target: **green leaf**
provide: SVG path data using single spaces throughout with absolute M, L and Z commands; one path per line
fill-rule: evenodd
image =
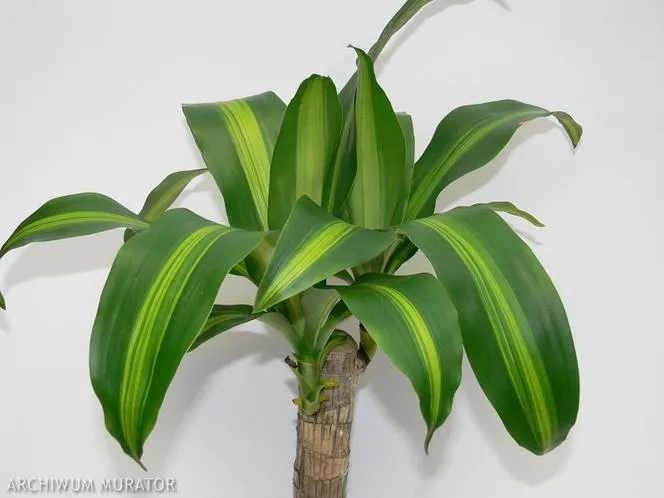
M 505 201 L 493 201 L 495 202 L 473 204 L 471 207 L 480 208 L 487 208 L 497 212 L 504 212 L 523 219 L 538 227 L 544 227 L 545 225 L 532 215 L 529 213 L 518 208 L 512 203 Z
M 342 215 L 355 178 L 357 166 L 355 135 L 355 126 L 353 100 L 350 105 L 343 108 L 344 119 L 342 129 L 334 159 L 329 169 L 324 188 L 322 206 L 326 211 L 338 216 Z
M 374 257 L 387 248 L 394 237 L 389 233 L 363 229 L 340 220 L 327 213 L 307 197 L 302 197 L 295 205 L 291 214 L 281 233 L 258 290 L 254 310 L 265 310 L 291 296 L 297 294 L 340 271 L 359 264 Z
M 121 445 L 124 451 L 140 464 L 144 443 L 154 426 L 167 389 L 182 358 L 195 342 L 211 312 L 219 287 L 230 269 L 247 255 L 262 237 L 262 233 L 233 229 L 210 222 L 185 209 L 175 209 L 160 216 L 148 230 L 130 239 L 120 250 L 111 270 L 102 294 L 92 334 L 90 350 L 90 371 L 93 387 L 103 407 L 107 429 Z
M 339 95 L 344 114 L 344 122 L 337 155 L 330 170 L 330 174 L 326 183 L 330 190 L 330 195 L 324 199 L 324 206 L 328 211 L 340 216 L 356 174 L 356 151 L 354 121 L 354 103 L 359 73 L 355 72 L 343 88 Z M 408 0 L 398 11 L 384 28 L 379 38 L 374 44 L 369 52 L 369 57 L 375 62 L 385 46 L 394 34 L 400 30 L 415 14 L 431 0 Z
M 306 195 L 319 205 L 322 204 L 326 177 L 336 151 L 342 124 L 342 111 L 334 84 L 330 78 L 317 75 L 313 75 L 302 83 L 286 111 L 275 149 L 270 172 L 269 225 L 272 230 L 282 228 L 294 204 L 302 195 Z
M 408 0 L 403 5 L 390 20 L 381 33 L 379 37 L 369 51 L 369 55 L 374 62 L 381 53 L 391 38 L 413 17 L 426 5 L 433 0 Z
M 391 19 L 383 29 L 379 37 L 369 51 L 368 56 L 375 62 L 387 44 L 394 35 L 427 4 L 433 0 L 407 0 Z M 357 83 L 357 73 L 355 73 L 346 84 L 340 93 L 340 97 L 345 109 L 348 102 L 352 102 L 352 98 L 355 92 Z
M 410 222 L 403 227 L 404 232 L 425 254 L 432 263 L 439 278 L 447 288 L 457 308 L 467 354 L 479 382 L 509 432 L 518 443 L 534 453 L 542 454 L 557 446 L 565 439 L 577 416 L 579 397 L 579 382 L 577 362 L 572 337 L 564 308 L 555 287 L 531 250 L 496 213 L 485 207 L 456 208 L 447 213 Z
M 413 184 L 408 209 L 408 219 L 414 219 L 432 214 L 439 194 L 445 187 L 455 180 L 487 164 L 502 150 L 520 126 L 534 119 L 553 115 L 564 126 L 575 148 L 581 138 L 582 128 L 569 115 L 561 112 L 551 112 L 542 108 L 511 100 L 503 100 L 457 108 L 445 117 L 438 126 L 430 143 L 415 165 Z
M 298 357 L 303 360 L 307 354 L 314 359 L 323 349 L 333 331 L 336 324 L 333 317 L 330 322 L 330 315 L 340 300 L 338 293 L 330 289 L 318 289 L 313 287 L 303 291 L 301 302 L 304 320 L 303 329 L 303 343 L 301 348 L 305 351 L 299 351 Z
M 445 288 L 432 275 L 422 274 L 407 276 L 395 276 L 372 274 L 363 277 L 350 286 L 336 288 L 351 311 L 366 328 L 372 338 L 385 353 L 394 365 L 410 379 L 419 397 L 421 411 L 428 428 L 424 446 L 427 451 L 433 433 L 444 421 L 451 411 L 454 394 L 459 385 L 461 376 L 462 342 L 455 308 Z
M 373 229 L 386 228 L 401 221 L 401 213 L 397 213 L 397 207 L 405 194 L 406 176 L 405 170 L 406 148 L 404 136 L 399 122 L 385 93 L 377 83 L 371 59 L 361 50 L 355 48 L 359 59 L 359 70 L 358 87 L 355 104 L 355 117 L 357 149 L 357 173 L 348 201 L 348 211 L 351 222 L 363 227 Z
M 125 227 L 139 231 L 148 227 L 149 223 L 109 197 L 96 193 L 80 193 L 53 199 L 47 202 L 21 223 L 5 243 L 0 250 L 0 257 L 13 249 L 35 242 L 50 241 L 92 234 L 120 227 Z
M 252 230 L 266 230 L 268 226 L 268 200 L 270 173 L 270 163 L 286 106 L 277 95 L 271 92 L 225 102 L 183 105 L 184 114 L 205 162 L 222 192 L 229 221 L 232 226 Z
M 411 186 L 415 159 L 415 140 L 413 123 L 412 118 L 408 113 L 397 113 L 396 115 L 404 137 L 406 150 L 404 174 L 404 185 L 401 198 L 396 209 L 396 224 L 404 220 L 406 213 Z
M 4 297 L 0 291 L 0 308 L 4 310 L 6 310 L 6 303 Z
M 248 322 L 260 317 L 263 313 L 253 313 L 253 307 L 249 305 L 238 304 L 236 305 L 214 305 L 214 306 L 207 320 L 189 350 L 192 351 L 205 342 L 230 329 L 237 326 Z
M 144 205 L 139 214 L 147 220 L 152 221 L 169 208 L 175 201 L 189 183 L 195 178 L 208 170 L 203 168 L 201 169 L 176 172 L 169 175 L 156 187 L 149 193 Z M 125 242 L 136 233 L 132 230 L 126 230 L 124 236 Z

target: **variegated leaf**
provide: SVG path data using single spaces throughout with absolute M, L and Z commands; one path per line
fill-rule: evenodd
M 322 204 L 328 170 L 333 160 L 342 126 L 342 111 L 334 84 L 330 78 L 317 75 L 313 75 L 302 83 L 286 111 L 275 149 L 270 172 L 269 217 L 270 230 L 282 228 L 294 204 L 302 195 L 306 195 L 318 204 Z
M 404 136 L 399 122 L 385 93 L 376 81 L 372 60 L 362 51 L 356 48 L 359 62 L 358 88 L 355 103 L 355 115 L 357 158 L 357 173 L 348 201 L 348 214 L 351 222 L 363 227 L 373 229 L 386 228 L 401 221 L 402 213 L 397 212 L 400 203 L 406 194 L 406 148 Z
M 270 163 L 286 106 L 277 95 L 271 92 L 225 102 L 184 105 L 182 109 L 205 162 L 222 192 L 229 221 L 232 226 L 252 230 L 266 230 L 268 226 L 268 200 L 270 173 Z
M 203 343 L 232 328 L 260 317 L 263 313 L 253 313 L 253 307 L 249 305 L 238 304 L 234 305 L 214 305 L 212 310 L 207 320 L 189 350 L 191 351 L 197 348 Z
M 92 334 L 90 350 L 90 370 L 93 387 L 103 407 L 107 429 L 120 444 L 125 452 L 140 463 L 144 443 L 154 426 L 167 389 L 182 358 L 195 342 L 208 318 L 220 285 L 231 268 L 240 261 L 256 246 L 264 234 L 229 228 L 206 220 L 185 209 L 175 209 L 160 216 L 148 230 L 130 239 L 120 250 L 111 270 L 102 294 Z
M 342 270 L 358 265 L 376 256 L 386 249 L 394 237 L 389 233 L 363 229 L 345 222 L 330 215 L 305 196 L 296 203 L 288 220 L 281 233 L 258 290 L 254 310 L 264 310 L 304 290 Z
M 581 138 L 582 128 L 569 114 L 562 112 L 552 112 L 542 108 L 512 100 L 504 100 L 460 107 L 448 114 L 439 124 L 428 146 L 415 165 L 413 183 L 408 208 L 408 219 L 414 219 L 433 214 L 436 200 L 440 192 L 453 181 L 487 164 L 502 150 L 519 127 L 528 122 L 541 117 L 554 116 L 565 129 L 575 147 Z
M 408 276 L 394 276 L 371 274 L 359 278 L 353 285 L 337 288 L 345 304 L 366 328 L 371 337 L 397 368 L 409 378 L 420 399 L 420 407 L 428 429 L 425 441 L 426 451 L 434 431 L 444 422 L 451 410 L 454 394 L 459 385 L 461 377 L 462 342 L 455 308 L 445 288 L 432 275 L 420 274 Z
M 20 224 L 0 249 L 0 257 L 11 250 L 33 242 L 51 241 L 97 233 L 116 228 L 125 227 L 138 231 L 145 229 L 149 226 L 148 221 L 137 215 L 107 196 L 97 193 L 81 193 L 56 198 L 47 202 Z
M 448 289 L 458 311 L 466 352 L 480 384 L 510 433 L 517 442 L 534 453 L 542 454 L 557 446 L 565 439 L 577 416 L 579 397 L 579 382 L 577 362 L 571 333 L 563 305 L 550 279 L 530 249 L 497 214 L 487 207 L 476 206 L 455 209 L 450 212 L 406 223 L 403 229 L 413 243 L 421 249 L 432 263 L 440 280 Z

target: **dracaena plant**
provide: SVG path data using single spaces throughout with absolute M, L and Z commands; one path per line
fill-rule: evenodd
M 425 448 L 450 411 L 461 376 L 461 358 L 464 350 L 480 385 L 515 442 L 536 454 L 546 453 L 564 440 L 577 416 L 579 392 L 578 368 L 570 329 L 558 292 L 533 253 L 497 212 L 519 216 L 539 225 L 535 218 L 507 202 L 489 202 L 434 214 L 436 198 L 449 183 L 481 167 L 497 155 L 519 127 L 536 118 L 554 116 L 576 146 L 583 130 L 569 115 L 510 100 L 460 107 L 443 118 L 422 155 L 416 160 L 411 116 L 396 112 L 376 79 L 373 64 L 390 38 L 428 1 L 408 1 L 394 16 L 368 53 L 356 48 L 358 70 L 339 93 L 330 78 L 316 75 L 305 79 L 288 105 L 272 92 L 234 100 L 183 106 L 184 113 L 207 168 L 173 173 L 152 191 L 138 215 L 98 192 L 77 194 L 50 200 L 20 224 L 1 249 L 0 255 L 29 243 L 85 235 L 125 226 L 127 231 L 102 293 L 91 339 L 90 370 L 93 387 L 103 409 L 107 429 L 128 455 L 142 465 L 143 444 L 155 425 L 166 391 L 185 355 L 227 329 L 258 318 L 283 335 L 293 352 L 285 359 L 298 381 L 298 438 L 294 483 L 296 497 L 345 496 L 352 414 L 358 375 L 365 370 L 378 347 L 413 384 L 426 425 Z M 184 208 L 169 209 L 191 179 L 210 172 L 223 194 L 229 226 L 207 220 Z M 243 276 L 258 286 L 254 304 L 214 304 L 220 286 L 229 273 Z M 420 249 L 432 264 L 436 274 L 395 275 L 396 270 Z M 356 340 L 337 326 L 352 314 L 362 324 Z

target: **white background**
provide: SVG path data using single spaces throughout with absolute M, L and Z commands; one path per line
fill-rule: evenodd
M 510 200 L 541 218 L 548 226 L 539 230 L 517 223 L 552 276 L 566 304 L 576 341 L 582 381 L 580 418 L 567 443 L 547 457 L 534 457 L 511 442 L 467 367 L 452 416 L 434 438 L 429 458 L 421 451 L 425 429 L 410 384 L 380 355 L 362 381 L 354 432 L 350 497 L 615 497 L 648 498 L 661 496 L 662 446 L 664 442 L 662 283 L 664 278 L 662 222 L 664 74 L 664 8 L 660 0 L 465 0 L 436 0 L 394 41 L 379 64 L 379 78 L 397 110 L 407 110 L 414 116 L 418 152 L 422 151 L 441 116 L 460 105 L 510 97 L 573 114 L 585 127 L 584 139 L 575 155 L 562 131 L 544 119 L 522 130 L 504 153 L 487 167 L 455 184 L 440 198 L 439 207 L 480 201 Z M 201 164 L 179 109 L 180 102 L 224 100 L 272 89 L 288 102 L 301 80 L 313 72 L 332 75 L 340 88 L 355 66 L 348 42 L 367 48 L 402 0 L 106 1 L 82 0 L 0 0 L 0 233 L 3 238 L 46 199 L 80 191 L 100 191 L 138 211 L 147 192 L 169 173 Z M 101 411 L 88 380 L 87 348 L 98 297 L 115 252 L 121 246 L 120 230 L 95 236 L 34 246 L 12 252 L 0 263 L 0 285 L 11 311 L 0 316 L 0 494 L 15 477 L 107 477 L 144 475 L 104 431 Z M 216 340 L 184 359 L 143 456 L 151 476 L 175 477 L 183 497 L 290 497 L 294 436 L 294 387 L 282 358 L 289 352 L 284 341 L 255 323 Z M 210 179 L 196 181 L 179 202 L 213 219 L 223 220 L 223 206 Z M 238 280 L 228 280 L 219 301 L 250 302 L 252 287 Z M 427 263 L 419 257 L 406 269 L 427 270 Z

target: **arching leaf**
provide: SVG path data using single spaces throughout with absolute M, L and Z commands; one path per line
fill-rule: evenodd
M 376 256 L 386 249 L 394 237 L 389 233 L 363 229 L 345 222 L 330 215 L 305 196 L 298 201 L 281 233 L 258 290 L 254 310 L 264 310 L 304 290 L 342 270 L 355 266 Z
M 408 219 L 414 219 L 433 214 L 436 200 L 440 192 L 453 181 L 487 164 L 502 150 L 520 126 L 540 117 L 554 116 L 563 126 L 575 147 L 581 139 L 582 129 L 568 114 L 561 112 L 552 112 L 542 108 L 512 100 L 498 101 L 460 107 L 448 114 L 439 124 L 428 146 L 415 165 L 413 182 L 408 209 Z
M 487 207 L 476 206 L 456 209 L 444 214 L 409 222 L 402 229 L 431 261 L 440 280 L 447 288 L 457 308 L 466 352 L 480 384 L 510 433 L 517 442 L 534 453 L 541 454 L 553 449 L 565 439 L 577 416 L 579 397 L 579 382 L 577 362 L 572 338 L 566 314 L 557 292 L 543 268 L 529 248 L 496 213 Z
M 103 407 L 107 429 L 120 444 L 125 452 L 140 463 L 144 443 L 154 426 L 167 389 L 182 358 L 195 342 L 211 312 L 219 287 L 229 270 L 249 253 L 262 237 L 262 233 L 233 229 L 210 222 L 185 209 L 177 209 L 168 212 L 158 218 L 150 229 L 130 239 L 120 250 L 111 270 L 102 294 L 92 334 L 90 350 L 90 371 L 93 387 Z
M 189 183 L 195 178 L 208 171 L 203 167 L 202 169 L 175 172 L 169 175 L 156 187 L 150 192 L 139 215 L 152 222 L 158 216 L 167 210 L 175 201 Z M 126 241 L 136 233 L 132 230 L 126 230 L 124 238 Z
M 0 257 L 11 250 L 33 242 L 51 241 L 97 233 L 116 228 L 125 227 L 139 231 L 149 227 L 148 221 L 137 215 L 107 196 L 97 193 L 81 193 L 56 198 L 47 202 L 21 223 L 4 244 L 0 250 Z
M 366 328 L 371 337 L 397 368 L 409 378 L 420 399 L 420 407 L 428 429 L 425 444 L 426 451 L 434 431 L 444 422 L 451 410 L 454 393 L 459 385 L 461 377 L 462 342 L 455 308 L 445 288 L 432 275 L 422 274 L 407 276 L 393 276 L 373 274 L 363 276 L 352 285 L 337 288 L 345 304 Z
M 234 305 L 214 305 L 212 310 L 207 320 L 189 350 L 191 351 L 197 348 L 203 343 L 232 328 L 260 317 L 263 313 L 253 313 L 253 307 L 249 305 L 238 304 Z

